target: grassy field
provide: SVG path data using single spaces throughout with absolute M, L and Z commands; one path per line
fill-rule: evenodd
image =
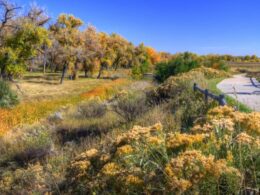
M 57 84 L 57 81 L 53 81 L 53 83 L 46 83 L 49 81 L 43 76 L 38 76 L 34 74 L 31 78 L 26 77 L 19 82 L 19 86 L 20 90 L 15 86 L 12 87 L 17 91 L 21 100 L 20 104 L 10 109 L 0 109 L 0 135 L 12 128 L 22 124 L 32 124 L 46 117 L 60 108 L 70 105 L 74 105 L 80 103 L 80 102 L 93 97 L 98 97 L 101 99 L 107 98 L 111 95 L 117 92 L 118 88 L 125 85 L 129 84 L 131 81 L 127 79 L 119 79 L 115 80 L 103 79 L 79 79 L 76 81 L 67 81 L 62 85 Z
M 117 76 L 114 72 L 104 72 L 104 77 L 108 79 L 95 79 L 95 77 L 91 78 L 84 78 L 84 74 L 80 74 L 78 79 L 74 81 L 75 80 L 67 80 L 60 86 L 60 73 L 50 73 L 44 74 L 40 72 L 30 73 L 26 73 L 18 82 L 19 90 L 16 84 L 12 84 L 12 89 L 18 93 L 19 99 L 26 102 L 31 101 L 36 101 L 49 100 L 56 99 L 60 97 L 67 97 L 72 95 L 78 95 L 105 83 L 108 83 L 112 80 L 108 77 Z M 126 75 L 126 72 L 119 71 L 118 75 L 122 76 L 121 78 L 126 78 L 122 75 Z

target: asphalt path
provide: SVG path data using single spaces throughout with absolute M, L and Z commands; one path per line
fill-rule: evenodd
M 232 97 L 236 99 L 240 102 L 246 105 L 252 109 L 252 110 L 260 112 L 260 84 L 257 80 L 253 78 L 251 79 L 242 74 L 238 75 L 234 75 L 232 78 L 228 78 L 219 83 L 217 86 L 223 93 Z

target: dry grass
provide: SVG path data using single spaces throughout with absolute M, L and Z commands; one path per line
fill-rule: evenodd
M 46 76 L 40 75 L 42 76 L 33 75 L 31 76 L 27 76 L 20 80 L 18 84 L 20 88 L 20 91 L 13 83 L 12 88 L 12 89 L 16 91 L 18 94 L 20 99 L 25 102 L 38 100 L 36 101 L 55 99 L 59 97 L 71 96 L 71 94 L 77 95 L 85 92 L 94 88 L 99 85 L 109 82 L 111 82 L 107 80 L 90 79 L 81 78 L 75 81 L 73 81 L 69 80 L 64 82 L 64 84 L 60 85 L 58 80 L 50 80 L 49 82 L 47 75 Z
M 44 92 L 51 96 L 47 98 L 41 99 L 34 98 L 28 99 L 31 101 L 25 101 L 15 107 L 11 109 L 0 109 L 0 135 L 11 129 L 16 126 L 22 124 L 33 124 L 41 119 L 46 117 L 56 110 L 64 106 L 75 105 L 84 100 L 87 100 L 94 97 L 98 97 L 102 99 L 107 98 L 116 93 L 119 87 L 129 84 L 130 81 L 126 79 L 118 79 L 113 81 L 109 80 L 98 80 L 94 79 L 90 80 L 88 79 L 86 80 L 81 80 L 73 82 L 68 82 L 67 86 L 60 86 L 59 85 L 60 89 L 53 88 L 52 90 L 50 86 L 46 87 L 49 89 L 44 89 L 43 83 L 39 85 L 39 89 L 32 87 L 36 90 L 30 92 L 28 88 L 28 94 L 35 94 L 35 91 L 45 90 L 50 90 L 54 93 L 48 92 Z M 66 94 L 61 95 L 61 89 L 68 92 L 70 88 L 72 90 Z
M 241 73 L 242 70 L 242 72 L 245 71 L 256 72 L 260 72 L 260 63 L 232 63 L 228 65 L 230 66 L 228 67 L 230 67 L 232 72 L 235 73 Z

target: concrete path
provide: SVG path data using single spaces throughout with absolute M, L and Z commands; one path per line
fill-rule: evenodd
M 226 79 L 219 83 L 217 86 L 222 92 L 236 99 L 240 102 L 246 105 L 252 109 L 256 111 L 260 111 L 260 83 L 255 79 L 253 79 L 253 82 L 243 74 L 239 74 L 241 75 L 236 75 L 231 78 Z

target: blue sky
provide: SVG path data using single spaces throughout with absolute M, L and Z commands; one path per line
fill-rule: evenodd
M 90 23 L 97 27 L 98 31 L 104 31 L 109 33 L 115 32 L 120 34 L 135 44 L 142 42 L 155 48 L 160 51 L 167 51 L 173 53 L 187 51 L 195 52 L 201 54 L 206 54 L 211 53 L 241 55 L 250 54 L 256 54 L 260 56 L 260 0 L 33 0 L 12 0 L 15 2 L 26 7 L 33 2 L 47 9 L 49 14 L 55 19 L 59 13 L 70 13 L 82 19 L 86 25 Z

